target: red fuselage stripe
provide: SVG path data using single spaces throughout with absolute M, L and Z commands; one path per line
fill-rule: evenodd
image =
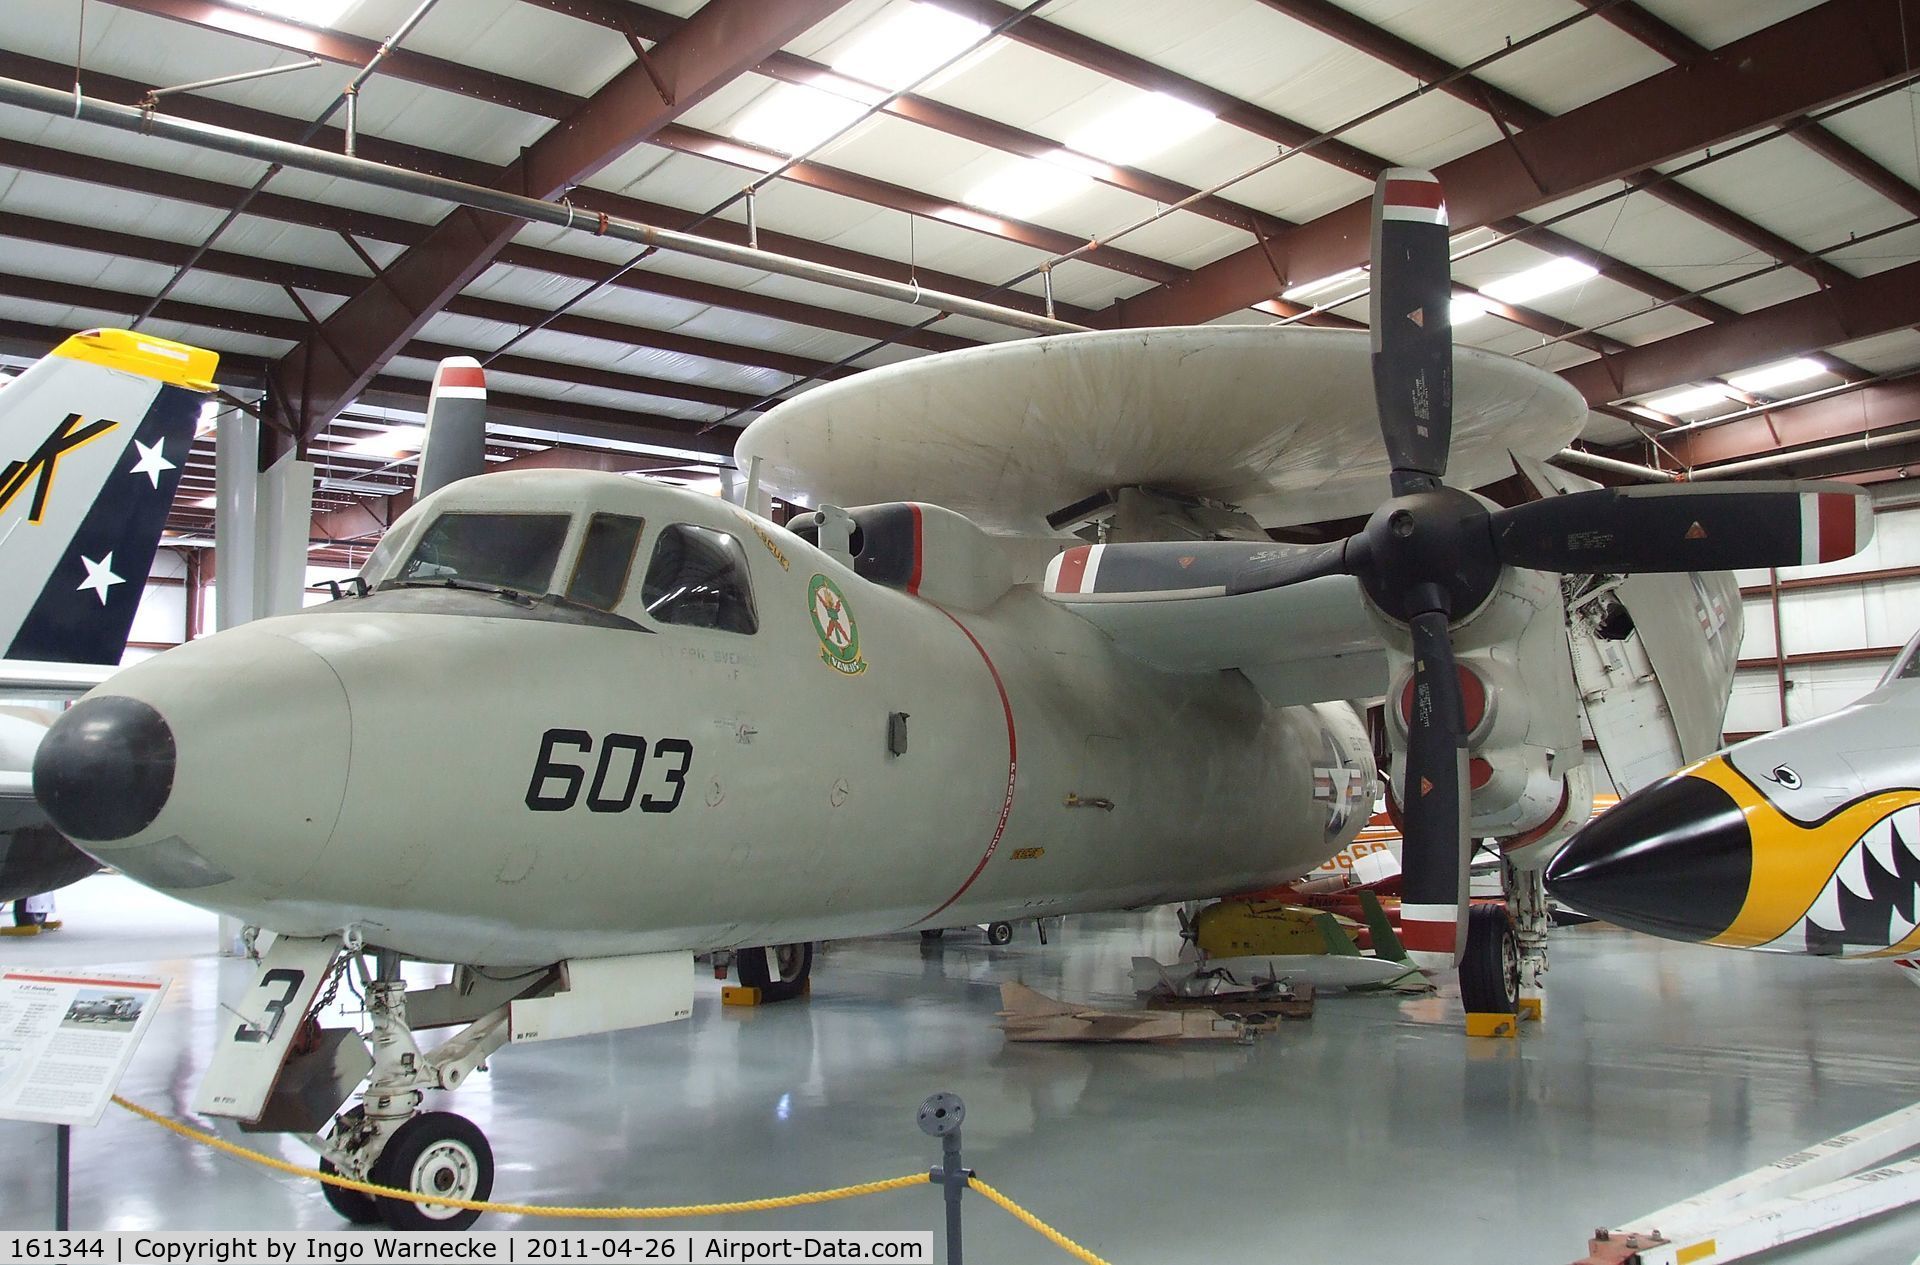
M 911 573 L 907 583 L 907 593 L 914 595 L 918 595 L 923 573 L 923 536 L 924 528 L 922 512 L 919 505 L 910 503 L 908 507 L 912 516 L 913 530 L 913 561 Z
M 7 980 L 59 984 L 67 984 L 94 987 L 106 987 L 157 990 L 162 986 L 158 983 L 128 980 L 56 976 L 16 973 L 7 973 L 3 978 Z
M 935 909 L 908 925 L 913 926 L 926 922 L 942 913 L 960 899 L 978 878 L 994 854 L 1005 832 L 1015 798 L 1017 775 L 1017 741 L 1014 717 L 1003 681 L 988 653 L 970 630 L 949 612 L 934 604 L 962 632 L 980 655 L 990 674 L 1003 709 L 1007 731 L 1008 755 L 1008 775 L 1005 793 L 996 824 L 984 853 L 973 870 L 953 895 Z

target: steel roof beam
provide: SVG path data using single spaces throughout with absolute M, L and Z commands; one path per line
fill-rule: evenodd
M 583 106 L 526 150 L 494 184 L 499 189 L 545 199 L 589 176 L 840 7 L 846 0 L 709 0 L 682 30 L 614 77 Z M 276 365 L 274 400 L 297 435 L 311 435 L 351 401 L 437 310 L 491 263 L 524 222 L 513 217 L 461 207 L 448 214 L 428 236 L 388 266 L 377 280 L 348 301 Z M 667 86 L 671 104 L 655 86 L 655 78 Z
M 1693 466 L 1741 459 L 1920 423 L 1920 374 L 1892 380 L 1870 383 L 1804 403 L 1788 405 L 1720 426 L 1661 441 L 1682 464 Z
M 570 313 L 551 318 L 539 308 L 461 294 L 442 309 L 449 313 L 521 326 L 543 321 L 555 332 L 608 341 L 627 347 L 645 347 L 794 375 L 839 378 L 857 371 L 807 357 L 761 350 L 632 325 L 609 319 Z M 101 228 L 0 211 L 0 235 L 41 244 L 178 266 L 194 251 L 191 245 L 142 237 Z M 196 266 L 199 271 L 326 294 L 351 295 L 368 282 L 365 276 L 214 249 L 204 252 Z
M 1588 403 L 1595 405 L 1660 391 L 1828 346 L 1920 324 L 1920 263 L 1911 263 L 1673 336 L 1563 370 L 1560 376 L 1581 391 Z
M 1798 128 L 1792 133 L 1801 143 L 1912 215 L 1920 215 L 1920 190 L 1819 124 Z M 1674 63 L 1685 63 L 1704 53 L 1706 48 L 1631 0 L 1608 4 L 1605 0 L 1575 0 L 1583 6 L 1595 10 L 1610 23 Z
M 1440 91 L 1492 116 L 1503 128 L 1524 129 L 1538 126 L 1552 117 L 1546 111 L 1472 74 L 1454 78 L 1459 68 L 1423 49 L 1349 13 L 1327 0 L 1262 0 L 1269 7 L 1425 82 L 1441 82 Z M 1846 278 L 1849 274 L 1821 259 L 1804 259 L 1805 251 L 1718 203 L 1651 170 L 1641 170 L 1628 178 L 1648 184 L 1644 192 L 1779 260 L 1827 285 Z M 1691 55 L 1675 60 L 1690 61 L 1708 51 L 1697 47 Z
M 1920 0 L 1829 0 L 1692 62 L 1661 73 L 1438 167 L 1456 230 L 1488 224 L 1709 146 L 1910 76 L 1909 60 L 1902 52 L 1902 30 L 1920 27 Z M 1274 266 L 1290 281 L 1326 276 L 1360 264 L 1367 254 L 1369 200 L 1363 199 L 1300 226 L 1263 247 L 1247 248 L 1204 266 L 1187 281 L 1115 302 L 1110 322 L 1121 325 L 1187 324 L 1205 321 L 1270 298 L 1280 289 Z
M 492 363 L 501 372 L 654 397 L 677 399 L 730 410 L 754 407 L 762 396 L 580 365 L 521 356 L 501 356 Z M 310 335 L 311 329 L 303 320 L 169 299 L 156 308 L 153 318 L 295 344 Z M 36 302 L 91 308 L 113 314 L 136 312 L 146 300 L 97 287 L 0 273 L 0 295 Z M 472 349 L 435 341 L 412 339 L 398 347 L 393 355 L 433 361 L 450 356 L 476 354 Z M 684 419 L 634 412 L 637 422 L 696 430 L 710 424 L 707 419 Z M 558 407 L 571 407 L 555 400 Z

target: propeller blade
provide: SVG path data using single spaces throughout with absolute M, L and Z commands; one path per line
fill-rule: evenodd
M 1503 561 L 1516 566 L 1567 573 L 1626 572 L 1677 572 L 1789 566 L 1831 561 L 1854 555 L 1872 539 L 1872 505 L 1865 490 L 1838 482 L 1772 481 L 1766 482 L 1623 487 L 1568 494 L 1493 512 L 1488 518 L 1496 552 Z
M 416 479 L 415 497 L 422 498 L 453 482 L 485 472 L 486 408 L 485 371 L 475 358 L 462 356 L 445 358 L 437 367 L 429 397 L 424 437 Z
M 1254 558 L 1227 579 L 1226 595 L 1238 595 L 1283 587 L 1326 576 L 1352 573 L 1347 558 L 1349 548 L 1358 548 L 1358 543 L 1351 539 L 1318 546 L 1312 549 Z
M 1464 948 L 1468 905 L 1467 758 L 1463 740 L 1463 702 L 1445 614 L 1429 611 L 1411 620 L 1414 669 L 1404 780 L 1400 792 L 1403 825 L 1401 939 L 1413 962 L 1425 970 L 1448 969 L 1456 965 Z
M 1378 178 L 1372 209 L 1370 325 L 1372 330 L 1372 366 L 1379 419 L 1391 468 L 1392 494 L 1399 496 L 1433 486 L 1446 473 L 1451 436 L 1452 380 L 1451 293 L 1448 220 L 1440 184 L 1430 172 L 1393 167 Z

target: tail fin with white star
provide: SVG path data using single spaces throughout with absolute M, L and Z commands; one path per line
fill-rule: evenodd
M 0 647 L 8 659 L 118 664 L 188 453 L 217 362 L 216 353 L 124 330 L 93 330 L 74 335 L 0 390 Z

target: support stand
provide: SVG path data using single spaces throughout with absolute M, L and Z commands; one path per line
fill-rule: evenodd
M 59 1124 L 56 1129 L 55 1218 L 55 1231 L 66 1231 L 70 1229 L 70 1173 L 71 1125 Z
M 944 1092 L 929 1097 L 918 1110 L 917 1120 L 922 1132 L 942 1140 L 942 1164 L 930 1170 L 930 1179 L 943 1187 L 945 1199 L 945 1233 L 947 1265 L 963 1265 L 961 1201 L 973 1172 L 962 1165 L 960 1128 L 965 1116 L 964 1102 L 955 1094 Z
M 1580 1265 L 1704 1265 L 1740 1260 L 1770 1249 L 1848 1226 L 1920 1201 L 1920 1157 L 1888 1163 L 1889 1159 L 1920 1144 L 1920 1105 L 1914 1105 L 1834 1137 L 1693 1197 L 1632 1221 L 1627 1228 L 1597 1230 Z

